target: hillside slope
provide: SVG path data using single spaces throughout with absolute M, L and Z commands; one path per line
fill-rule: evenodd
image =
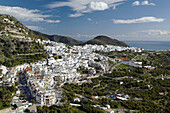
M 67 36 L 55 35 L 49 35 L 45 34 L 35 31 L 32 32 L 37 35 L 46 37 L 52 41 L 54 41 L 67 44 L 70 45 L 80 45 L 84 43 L 80 41 L 79 41 Z
M 96 37 L 95 38 L 84 43 L 85 44 L 90 44 L 95 45 L 93 44 L 102 45 L 109 45 L 122 46 L 126 47 L 129 46 L 125 43 L 121 41 L 119 41 L 115 39 L 110 38 L 106 36 L 101 35 Z
M 43 48 L 43 45 L 36 43 L 36 39 L 38 38 L 42 39 L 46 39 L 48 38 L 38 36 L 32 33 L 32 30 L 31 30 L 26 27 L 20 22 L 15 18 L 9 15 L 0 15 L 0 65 L 4 65 L 8 67 L 10 67 L 24 63 L 27 63 L 34 62 L 41 59 L 46 57 L 47 55 Z
M 0 36 L 2 37 L 9 36 L 15 38 L 25 39 L 27 38 L 28 40 L 28 37 L 32 39 L 33 40 L 38 39 L 49 40 L 49 39 L 43 36 L 35 35 L 32 30 L 23 25 L 23 24 L 14 17 L 9 15 L 1 14 L 0 15 Z

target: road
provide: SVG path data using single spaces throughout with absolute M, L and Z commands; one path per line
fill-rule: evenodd
M 0 110 L 0 113 L 10 113 L 12 111 L 11 108 L 12 107 Z

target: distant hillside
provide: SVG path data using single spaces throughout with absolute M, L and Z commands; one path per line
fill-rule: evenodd
M 45 34 L 35 31 L 32 32 L 37 35 L 46 37 L 52 41 L 54 41 L 67 44 L 70 45 L 80 45 L 84 43 L 80 41 L 78 41 L 70 37 L 57 35 L 49 35 Z
M 46 37 L 52 41 L 54 41 L 64 43 L 70 45 L 81 45 L 90 44 L 95 45 L 93 44 L 102 45 L 112 45 L 119 46 L 123 46 L 127 47 L 128 45 L 126 43 L 119 41 L 115 39 L 110 38 L 106 36 L 98 36 L 93 39 L 83 43 L 83 42 L 76 40 L 70 37 L 57 35 L 49 35 L 45 34 L 35 31 L 33 31 L 34 34 L 39 36 L 43 36 Z
M 93 44 L 102 45 L 112 45 L 119 46 L 123 46 L 127 47 L 128 45 L 125 43 L 121 41 L 119 41 L 115 39 L 110 38 L 106 36 L 101 36 L 103 35 L 99 36 L 98 36 L 93 39 L 86 42 L 83 44 L 90 44 L 95 45 Z

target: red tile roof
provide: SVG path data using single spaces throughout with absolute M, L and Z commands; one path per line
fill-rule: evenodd
M 121 57 L 120 60 L 126 61 L 130 61 L 130 59 L 128 58 Z

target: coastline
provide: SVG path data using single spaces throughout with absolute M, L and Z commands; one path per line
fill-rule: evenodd
M 131 47 L 143 48 L 143 49 L 147 50 L 162 51 L 168 51 L 166 50 L 170 49 L 170 41 L 139 41 L 125 40 L 119 40 L 123 42 L 124 42 L 130 46 Z M 85 42 L 88 40 L 81 40 L 79 41 Z
M 168 50 L 170 47 L 170 41 L 129 41 L 125 40 L 127 41 L 122 41 L 128 44 L 130 46 L 135 47 L 142 48 L 146 50 L 154 50 L 158 51 L 163 50 Z

